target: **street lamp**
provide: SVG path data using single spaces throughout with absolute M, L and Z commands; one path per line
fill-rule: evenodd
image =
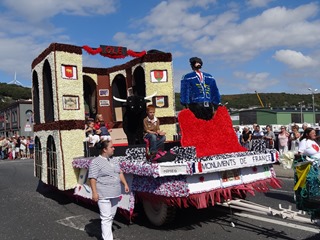
M 303 119 L 302 108 L 302 104 L 305 102 L 303 101 L 297 103 L 300 105 L 300 122 L 303 123 L 304 122 Z
M 316 89 L 308 88 L 309 92 L 310 90 L 312 94 L 312 98 L 313 110 L 313 125 L 315 125 L 315 112 L 314 97 L 314 93 L 319 89 Z

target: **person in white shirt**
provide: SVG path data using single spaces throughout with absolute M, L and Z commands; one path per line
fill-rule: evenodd
M 255 125 L 254 130 L 252 133 L 253 138 L 257 138 L 255 139 L 259 138 L 259 139 L 263 137 L 264 135 L 263 131 L 260 130 L 260 126 L 259 125 Z
M 301 155 L 306 156 L 320 160 L 320 148 L 316 141 L 315 142 L 316 136 L 316 131 L 312 128 L 308 128 L 310 127 L 306 128 L 302 136 L 303 137 L 300 137 L 299 147 L 298 151 Z

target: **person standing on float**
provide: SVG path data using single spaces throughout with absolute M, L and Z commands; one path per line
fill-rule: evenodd
M 197 57 L 192 57 L 189 61 L 193 71 L 183 76 L 181 81 L 180 100 L 181 104 L 190 109 L 198 119 L 208 120 L 212 119 L 213 115 L 213 111 L 220 105 L 221 97 L 214 78 L 210 74 L 199 71 L 202 67 L 203 63 L 201 59 Z

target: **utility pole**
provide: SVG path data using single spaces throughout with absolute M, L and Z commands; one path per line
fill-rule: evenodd
M 308 88 L 309 92 L 310 90 L 312 94 L 312 99 L 313 113 L 313 126 L 315 126 L 315 110 L 314 97 L 314 93 L 319 89 L 316 89 Z
M 303 123 L 304 122 L 303 117 L 302 108 L 302 104 L 305 102 L 303 101 L 302 101 L 298 103 L 300 106 L 300 122 Z

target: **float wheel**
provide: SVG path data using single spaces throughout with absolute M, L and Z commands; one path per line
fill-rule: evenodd
M 161 226 L 169 223 L 173 221 L 175 217 L 176 212 L 176 208 L 173 206 L 169 206 L 163 202 L 151 202 L 148 200 L 143 199 L 143 205 L 144 211 L 147 217 L 152 224 L 156 226 Z

